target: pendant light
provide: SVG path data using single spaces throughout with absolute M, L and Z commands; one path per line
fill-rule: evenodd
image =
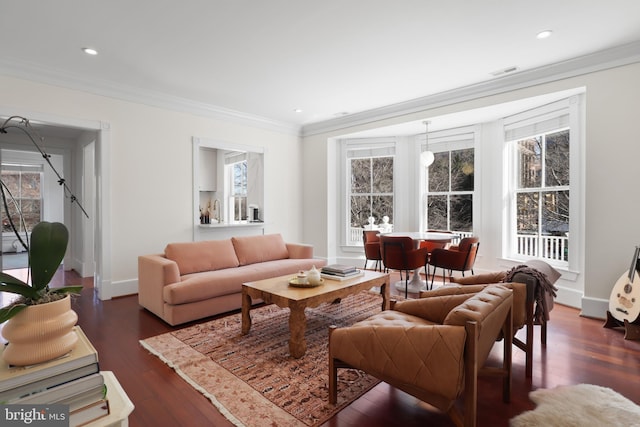
M 423 167 L 429 167 L 434 161 L 434 153 L 430 151 L 429 152 L 428 141 L 428 126 L 430 122 L 431 121 L 423 121 L 423 125 L 424 123 L 426 128 L 425 135 L 426 147 L 426 151 L 422 152 L 420 156 L 422 164 L 425 166 Z

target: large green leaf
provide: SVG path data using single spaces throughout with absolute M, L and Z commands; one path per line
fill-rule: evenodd
M 0 273 L 0 283 L 17 285 L 21 285 L 28 286 L 28 284 L 21 280 L 11 275 L 1 272 Z
M 16 284 L 10 283 L 0 282 L 0 292 L 8 292 L 21 295 L 28 298 L 34 299 L 38 299 L 40 296 L 39 292 L 35 289 L 27 285 L 23 284 Z
M 52 223 L 43 221 L 37 224 L 33 229 L 31 234 L 30 255 L 30 265 L 32 280 L 32 286 L 37 290 L 41 290 L 46 288 L 58 268 L 64 257 L 68 243 L 69 235 L 67 228 L 63 224 L 56 222 Z
M 17 305 L 13 305 L 0 309 L 0 324 L 5 322 L 27 307 L 27 305 L 21 304 L 15 304 Z

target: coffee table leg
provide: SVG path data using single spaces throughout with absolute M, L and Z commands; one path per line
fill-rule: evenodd
M 243 286 L 242 291 L 242 305 L 241 310 L 242 320 L 241 331 L 243 335 L 247 334 L 251 327 L 251 319 L 250 315 L 251 303 L 251 296 L 247 294 L 246 290 Z
M 390 308 L 390 277 L 388 274 L 387 276 L 384 283 L 380 286 L 380 292 L 383 299 L 382 304 L 382 311 L 387 310 Z
M 304 311 L 305 307 L 300 304 L 290 304 L 290 313 L 289 322 L 290 334 L 289 347 L 290 355 L 295 358 L 301 358 L 306 352 L 306 342 L 304 337 L 306 329 L 306 319 Z

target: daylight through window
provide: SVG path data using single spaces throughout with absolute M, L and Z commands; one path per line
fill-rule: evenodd
M 229 176 L 230 188 L 229 200 L 230 214 L 232 219 L 231 222 L 243 221 L 247 220 L 247 160 L 242 161 L 225 165 L 226 171 Z
M 24 225 L 29 233 L 35 225 L 42 220 L 42 195 L 41 191 L 42 173 L 42 168 L 38 166 L 18 165 L 2 165 L 2 180 L 7 186 L 15 200 L 15 204 L 11 202 L 10 197 L 7 200 L 9 212 L 5 212 L 4 206 L 2 209 L 2 228 L 3 232 L 12 232 L 9 219 L 11 219 L 20 232 L 25 232 Z M 20 216 L 19 211 L 21 211 L 24 219 L 25 225 L 20 220 Z
M 519 140 L 514 143 L 517 155 L 517 184 L 515 192 L 517 243 L 517 254 L 536 257 L 566 262 L 569 254 L 568 235 L 569 228 L 570 172 L 570 134 L 569 129 L 563 129 Z
M 426 209 L 427 215 L 427 226 L 430 229 L 457 231 L 460 235 L 468 235 L 473 233 L 473 203 L 474 181 L 474 148 L 454 150 L 435 153 L 434 163 L 427 168 L 428 184 L 427 205 Z

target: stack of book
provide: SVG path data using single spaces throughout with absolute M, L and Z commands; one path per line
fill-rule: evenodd
M 109 414 L 109 405 L 106 395 L 106 388 L 103 376 L 100 372 L 97 352 L 93 346 L 79 326 L 73 327 L 78 337 L 77 344 L 71 352 L 59 358 L 36 365 L 16 367 L 7 365 L 1 358 L 5 347 L 0 345 L 0 404 L 9 405 L 13 404 L 22 405 L 59 404 L 69 406 L 69 426 L 78 426 L 88 423 Z
M 326 266 L 321 269 L 321 276 L 328 279 L 333 280 L 346 280 L 362 274 L 362 272 L 354 267 L 346 265 L 338 264 L 332 264 Z

